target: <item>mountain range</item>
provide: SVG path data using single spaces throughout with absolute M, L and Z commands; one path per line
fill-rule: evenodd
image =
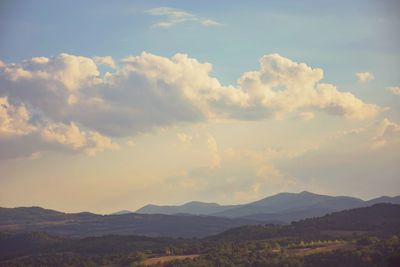
M 110 231 L 117 231 L 118 227 L 109 229 L 104 235 L 79 238 L 67 235 L 59 236 L 49 224 L 40 231 L 0 231 L 0 266 L 11 267 L 20 266 L 150 266 L 144 260 L 165 259 L 182 259 L 185 255 L 203 257 L 201 265 L 189 261 L 164 264 L 157 264 L 156 266 L 318 266 L 399 266 L 399 264 L 386 265 L 384 261 L 395 252 L 399 257 L 400 205 L 380 203 L 372 206 L 335 212 L 321 217 L 306 219 L 286 225 L 245 225 L 228 229 L 215 235 L 207 236 L 201 239 L 189 239 L 165 237 L 143 237 L 144 232 L 139 235 L 114 234 L 110 235 Z M 0 222 L 5 223 L 3 215 L 14 216 L 8 219 L 8 223 L 22 222 L 28 218 L 33 219 L 35 224 L 46 219 L 51 219 L 54 225 L 60 223 L 59 219 L 72 219 L 79 220 L 71 223 L 76 232 L 80 228 L 82 232 L 91 233 L 100 225 L 83 223 L 87 220 L 96 220 L 101 223 L 101 218 L 125 220 L 131 223 L 134 230 L 136 226 L 134 215 L 110 215 L 97 218 L 88 213 L 68 214 L 37 208 L 18 208 L 16 209 L 0 209 Z M 153 224 L 149 218 L 162 221 L 173 217 L 175 225 L 174 229 L 190 228 L 195 221 L 178 221 L 183 218 L 175 215 L 139 215 L 146 218 L 144 223 Z M 274 260 L 274 264 L 260 264 L 259 260 L 262 255 Z M 318 262 L 313 264 L 298 265 L 305 260 L 307 255 Z M 289 256 L 294 256 L 295 265 L 279 262 Z M 242 263 L 234 262 L 222 265 L 224 257 L 242 261 Z M 281 246 L 285 249 L 286 257 L 279 254 Z M 259 261 L 249 265 L 250 259 Z M 166 227 L 171 227 L 170 222 L 166 222 Z M 361 257 L 365 262 L 357 263 Z M 199 216 L 187 216 L 193 219 Z M 240 250 L 232 250 L 235 246 Z M 202 226 L 196 223 L 196 227 Z M 386 239 L 383 243 L 380 239 Z
M 110 234 L 127 235 L 140 235 L 158 237 L 203 237 L 219 233 L 233 227 L 248 225 L 271 224 L 285 224 L 307 218 L 317 217 L 337 211 L 369 206 L 379 203 L 384 203 L 400 204 L 400 196 L 394 197 L 382 197 L 366 201 L 357 198 L 341 196 L 337 197 L 316 194 L 304 191 L 300 193 L 282 193 L 247 204 L 225 206 L 214 203 L 190 202 L 181 206 L 163 206 L 147 205 L 134 213 L 127 211 L 122 211 L 112 215 L 101 215 L 88 212 L 72 213 L 67 213 L 36 207 L 0 208 L 0 231 L 32 232 L 37 231 L 61 236 L 76 237 L 101 236 Z
M 344 196 L 331 196 L 312 193 L 307 191 L 297 193 L 281 193 L 261 199 L 257 201 L 241 205 L 221 205 L 214 203 L 208 203 L 193 201 L 182 205 L 174 206 L 159 206 L 151 204 L 145 206 L 135 211 L 135 213 L 146 214 L 166 214 L 170 215 L 177 214 L 207 215 L 220 217 L 235 218 L 243 218 L 262 221 L 278 221 L 284 223 L 288 223 L 292 221 L 306 218 L 319 216 L 336 211 L 360 207 L 370 206 L 377 203 L 387 203 L 400 204 L 400 196 L 391 197 L 385 196 L 365 201 L 359 198 Z

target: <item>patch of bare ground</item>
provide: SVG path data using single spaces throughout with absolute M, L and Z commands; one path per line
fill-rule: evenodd
M 313 254 L 324 253 L 329 252 L 340 249 L 348 249 L 354 246 L 354 244 L 349 242 L 344 242 L 346 243 L 332 244 L 327 244 L 319 246 L 308 247 L 300 248 L 293 248 L 287 249 L 287 253 L 290 255 L 297 256 L 305 256 Z
M 144 260 L 143 263 L 146 266 L 156 265 L 161 265 L 161 266 L 165 263 L 169 262 L 170 261 L 176 260 L 193 259 L 200 256 L 199 254 L 193 254 L 191 255 L 177 255 L 161 256 L 150 258 Z

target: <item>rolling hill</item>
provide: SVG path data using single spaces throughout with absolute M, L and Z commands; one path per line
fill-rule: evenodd
M 230 229 L 214 236 L 208 237 L 212 240 L 257 240 L 281 237 L 297 236 L 306 238 L 323 235 L 339 237 L 350 236 L 356 234 L 362 234 L 360 235 L 370 234 L 378 236 L 387 236 L 398 235 L 400 232 L 400 205 L 396 204 L 380 203 L 369 207 L 364 207 L 340 211 L 328 214 L 320 217 L 310 218 L 293 222 L 288 225 L 264 225 L 242 226 Z
M 179 237 L 202 237 L 220 232 L 235 226 L 250 224 L 256 224 L 260 221 L 239 218 L 235 219 L 211 216 L 148 214 L 136 214 L 132 213 L 117 215 L 100 215 L 87 212 L 79 213 L 64 213 L 52 210 L 45 209 L 38 207 L 25 207 L 21 208 L 0 208 L 0 231 L 11 230 L 19 232 L 25 232 L 38 231 L 63 236 L 76 237 L 99 236 L 111 234 L 128 235 L 160 236 Z
M 336 212 L 321 217 L 306 219 L 286 225 L 249 225 L 232 228 L 216 235 L 198 239 L 111 235 L 81 238 L 61 237 L 39 232 L 0 232 L 0 266 L 10 267 L 23 266 L 142 266 L 148 260 L 156 264 L 151 266 L 302 266 L 306 267 L 329 266 L 390 266 L 398 266 L 400 259 L 400 242 L 398 236 L 400 232 L 400 205 L 390 204 L 376 204 L 372 206 Z M 167 265 L 157 264 L 158 259 L 172 258 Z M 36 212 L 54 214 L 49 210 L 42 210 L 35 208 Z M 65 217 L 71 216 L 60 213 Z M 17 211 L 21 216 L 21 210 Z M 13 212 L 9 209 L 8 214 Z

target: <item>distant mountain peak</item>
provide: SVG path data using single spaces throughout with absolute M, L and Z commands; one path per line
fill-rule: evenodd
M 118 211 L 110 214 L 113 215 L 120 215 L 134 213 L 132 211 L 126 210 L 122 210 Z
M 319 195 L 314 193 L 313 193 L 309 191 L 303 191 L 298 194 L 305 195 Z

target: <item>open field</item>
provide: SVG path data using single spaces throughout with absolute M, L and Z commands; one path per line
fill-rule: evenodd
M 151 258 L 149 258 L 143 261 L 143 264 L 147 266 L 149 266 L 157 264 L 161 264 L 174 260 L 195 259 L 193 258 L 195 258 L 201 255 L 198 254 L 195 254 L 191 255 L 180 255 L 166 256 L 162 256 Z
M 346 243 L 334 244 L 323 245 L 314 247 L 294 248 L 288 249 L 287 251 L 289 255 L 294 256 L 305 256 L 309 255 L 314 254 L 329 252 L 340 249 L 348 249 L 353 247 L 355 246 L 351 243 L 347 242 Z

